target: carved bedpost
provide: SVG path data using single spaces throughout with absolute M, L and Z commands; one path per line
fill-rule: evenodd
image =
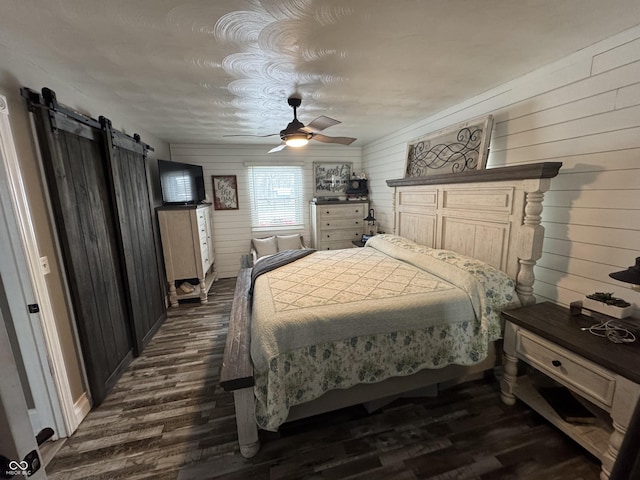
M 533 294 L 533 286 L 535 279 L 533 269 L 537 261 L 542 255 L 542 247 L 544 235 L 544 228 L 541 224 L 542 204 L 544 197 L 544 192 L 548 191 L 550 184 L 550 178 L 528 180 L 524 182 L 525 197 L 524 214 L 523 222 L 518 243 L 518 255 L 520 267 L 517 276 L 517 282 L 516 291 L 523 305 L 533 304 L 536 300 Z
M 398 194 L 397 192 L 398 188 L 394 186 L 392 196 L 392 211 L 393 225 L 391 229 L 391 233 L 395 235 L 399 234 L 398 233 L 397 229 L 398 223 L 398 217 L 397 206 Z

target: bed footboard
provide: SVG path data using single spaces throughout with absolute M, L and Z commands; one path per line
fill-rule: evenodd
M 253 389 L 255 382 L 253 376 L 253 368 L 250 356 L 250 318 L 249 291 L 251 280 L 251 267 L 239 271 L 231 311 L 220 379 L 220 383 L 223 389 L 234 394 L 238 439 L 241 455 L 245 458 L 250 458 L 256 455 L 260 447 L 258 436 L 258 431 L 255 419 L 255 399 Z

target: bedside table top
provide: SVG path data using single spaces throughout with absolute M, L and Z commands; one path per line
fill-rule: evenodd
M 503 317 L 512 323 L 528 330 L 610 370 L 636 383 L 640 383 L 640 338 L 632 343 L 616 344 L 603 337 L 599 337 L 579 328 L 595 325 L 598 321 L 585 315 L 570 316 L 568 308 L 548 302 L 543 302 L 524 307 L 503 311 Z M 638 332 L 634 332 L 638 338 Z

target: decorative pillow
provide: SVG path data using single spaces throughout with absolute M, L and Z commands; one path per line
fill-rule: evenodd
M 295 235 L 277 236 L 278 251 L 288 250 L 293 249 L 303 249 L 301 239 L 299 234 L 293 234 Z
M 258 258 L 265 256 L 272 255 L 278 252 L 277 241 L 275 235 L 270 237 L 261 239 L 256 238 L 252 239 L 253 245 L 257 253 Z

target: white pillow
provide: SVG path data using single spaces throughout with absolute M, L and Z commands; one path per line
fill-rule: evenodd
M 302 249 L 302 243 L 299 234 L 293 234 L 295 235 L 277 236 L 278 251 L 288 250 L 293 249 Z
M 274 235 L 268 238 L 260 239 L 256 238 L 252 239 L 253 245 L 257 253 L 258 258 L 274 254 L 278 252 L 277 241 Z

